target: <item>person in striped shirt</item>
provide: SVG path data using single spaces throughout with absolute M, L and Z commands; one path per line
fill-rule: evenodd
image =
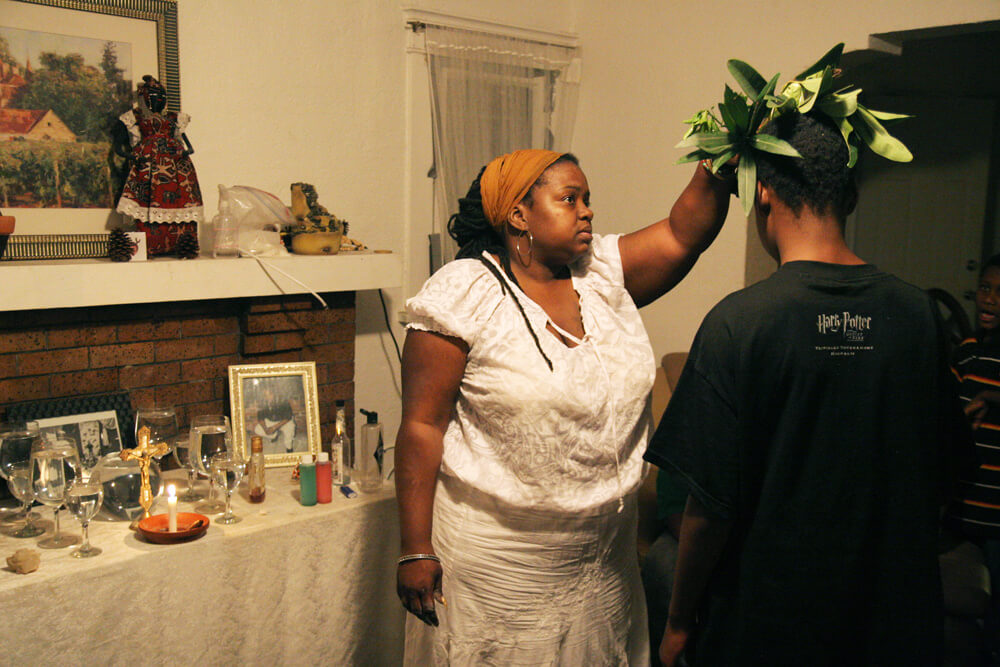
M 949 510 L 949 525 L 979 544 L 983 549 L 990 574 L 994 598 L 993 611 L 987 625 L 990 648 L 1000 647 L 1000 254 L 992 256 L 982 267 L 975 296 L 976 314 L 976 331 L 974 336 L 963 341 L 953 353 L 952 369 L 960 385 L 959 394 L 974 434 L 977 465 L 968 467 L 959 480 L 956 501 Z

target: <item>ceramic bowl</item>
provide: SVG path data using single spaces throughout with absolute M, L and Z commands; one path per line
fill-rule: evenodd
M 140 521 L 137 526 L 139 531 L 147 541 L 159 544 L 170 544 L 195 539 L 206 531 L 210 523 L 208 517 L 197 513 L 177 512 L 177 531 L 173 532 L 168 531 L 169 518 L 167 514 L 156 514 Z

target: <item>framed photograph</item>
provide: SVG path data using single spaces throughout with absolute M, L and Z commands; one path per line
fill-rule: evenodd
M 177 6 L 175 0 L 0 0 L 0 81 L 0 123 L 5 141 L 0 142 L 0 175 L 5 185 L 0 207 L 22 209 L 17 212 L 19 232 L 39 234 L 64 233 L 96 233 L 105 231 L 124 174 L 112 150 L 112 130 L 119 116 L 133 105 L 137 81 L 149 73 L 166 85 L 169 109 L 180 111 L 179 63 L 177 45 Z
M 122 438 L 116 413 L 113 409 L 106 411 L 53 417 L 35 420 L 41 432 L 67 436 L 76 443 L 81 463 L 84 469 L 90 469 L 97 465 L 99 459 L 107 454 L 122 451 Z
M 315 362 L 296 362 L 280 364 L 253 364 L 229 366 L 229 379 L 234 447 L 246 457 L 250 455 L 250 440 L 254 435 L 262 437 L 265 460 L 268 467 L 295 465 L 303 454 L 310 453 L 316 456 L 321 449 Z
M 117 420 L 120 446 L 118 450 L 135 447 L 133 430 L 134 418 L 129 392 L 123 390 L 114 392 L 23 402 L 7 405 L 5 417 L 9 421 L 38 422 L 67 417 L 76 418 L 94 413 L 113 412 Z

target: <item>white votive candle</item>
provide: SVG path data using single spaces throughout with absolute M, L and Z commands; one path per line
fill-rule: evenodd
M 177 532 L 177 499 L 175 486 L 172 484 L 167 487 L 168 496 L 167 500 L 168 510 L 168 532 Z

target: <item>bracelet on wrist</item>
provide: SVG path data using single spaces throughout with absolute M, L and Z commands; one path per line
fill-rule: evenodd
M 431 560 L 440 563 L 440 558 L 433 554 L 421 553 L 402 555 L 397 562 L 397 566 L 409 562 L 419 560 Z

